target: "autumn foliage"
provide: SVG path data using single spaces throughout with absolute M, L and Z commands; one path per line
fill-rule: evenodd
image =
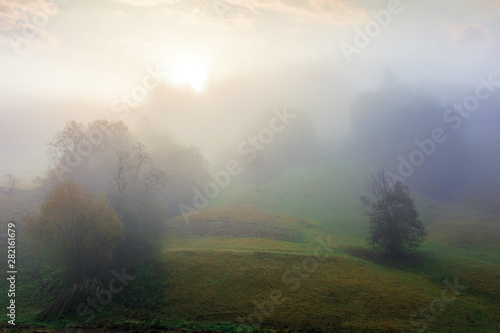
M 124 238 L 124 229 L 114 209 L 110 207 L 104 194 L 97 196 L 85 187 L 68 179 L 47 195 L 38 215 L 25 217 L 27 235 L 31 243 L 48 251 L 54 262 L 63 263 L 72 282 L 81 282 L 96 278 L 100 278 L 108 269 L 113 256 L 113 252 L 117 243 Z

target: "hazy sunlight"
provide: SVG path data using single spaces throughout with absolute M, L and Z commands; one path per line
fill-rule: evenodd
M 178 86 L 190 85 L 196 93 L 202 92 L 205 87 L 209 73 L 209 61 L 201 55 L 180 55 L 166 61 L 164 67 L 168 69 L 166 76 L 167 80 L 172 84 Z

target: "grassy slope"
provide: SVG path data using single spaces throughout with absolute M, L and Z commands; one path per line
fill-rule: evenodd
M 211 201 L 211 207 L 220 215 L 221 210 L 236 216 L 241 204 L 264 208 L 270 212 L 301 217 L 312 222 L 312 227 L 300 231 L 305 235 L 302 243 L 252 238 L 218 237 L 210 236 L 169 240 L 165 248 L 164 256 L 173 276 L 177 277 L 166 294 L 168 300 L 167 312 L 176 316 L 198 320 L 234 320 L 238 316 L 248 315 L 256 309 L 251 302 L 269 299 L 270 288 L 288 289 L 280 278 L 294 264 L 300 264 L 315 247 L 315 236 L 330 234 L 335 244 L 343 244 L 329 259 L 321 263 L 316 271 L 295 291 L 288 290 L 290 301 L 278 307 L 264 322 L 271 326 L 315 329 L 322 331 L 337 329 L 348 331 L 395 331 L 423 326 L 410 326 L 409 317 L 420 309 L 428 308 L 430 303 L 439 296 L 444 286 L 443 281 L 457 281 L 468 288 L 439 315 L 426 321 L 428 331 L 444 332 L 495 331 L 500 330 L 500 287 L 496 282 L 500 276 L 498 243 L 500 239 L 498 215 L 469 205 L 468 198 L 459 197 L 452 203 L 437 202 L 420 193 L 413 193 L 422 216 L 428 228 L 429 238 L 422 248 L 420 261 L 397 269 L 373 263 L 344 254 L 342 250 L 345 246 L 363 246 L 367 228 L 366 222 L 359 210 L 359 197 L 367 170 L 357 169 L 343 162 L 317 164 L 319 165 L 294 170 L 272 183 L 261 186 L 260 192 L 255 191 L 255 186 L 237 184 L 224 190 L 220 196 Z M 197 297 L 194 305 L 188 301 L 191 293 Z M 255 256 L 256 251 L 268 253 L 263 257 Z M 201 212 L 198 217 L 202 220 L 207 212 Z
M 212 200 L 211 206 L 215 207 L 233 204 L 242 204 L 265 208 L 270 211 L 282 212 L 316 221 L 329 229 L 340 242 L 345 243 L 360 244 L 364 243 L 363 237 L 366 231 L 366 225 L 359 209 L 359 196 L 364 184 L 367 170 L 356 168 L 343 161 L 332 163 L 320 163 L 312 166 L 295 169 L 270 184 L 261 185 L 260 192 L 255 192 L 255 186 L 251 184 L 242 185 L 237 183 L 232 187 L 227 188 L 216 198 Z
M 382 332 L 411 329 L 410 316 L 421 308 L 428 308 L 433 300 L 440 297 L 446 279 L 453 283 L 456 276 L 460 285 L 464 285 L 468 288 L 435 319 L 427 323 L 429 332 L 452 332 L 489 331 L 494 332 L 499 319 L 497 300 L 500 289 L 491 283 L 499 278 L 500 271 L 498 266 L 458 257 L 442 257 L 431 254 L 425 255 L 417 263 L 397 269 L 376 264 L 343 254 L 342 247 L 335 247 L 327 259 L 321 260 L 315 257 L 316 237 L 326 238 L 327 233 L 325 229 L 315 225 L 304 227 L 298 224 L 297 219 L 290 216 L 267 213 L 268 216 L 279 216 L 280 226 L 298 230 L 304 234 L 301 242 L 292 242 L 253 238 L 247 236 L 235 237 L 214 236 L 216 229 L 204 237 L 177 237 L 185 221 L 178 218 L 170 221 L 172 239 L 166 241 L 163 256 L 168 272 L 168 286 L 165 292 L 165 304 L 162 312 L 167 316 L 197 321 L 229 321 L 238 322 L 237 317 L 247 318 L 257 310 L 253 302 L 261 303 L 270 300 L 271 290 L 279 289 L 287 299 L 285 303 L 275 306 L 269 315 L 263 317 L 263 325 L 280 329 L 290 327 L 311 331 Z M 252 215 L 249 207 L 233 206 L 202 212 L 196 217 L 200 220 L 213 220 L 213 216 L 218 216 L 223 220 L 240 217 L 241 223 L 245 223 L 243 216 L 251 220 L 267 214 L 260 210 Z M 286 272 L 291 270 L 294 265 L 300 267 L 303 274 L 294 275 L 300 282 L 295 290 L 296 280 L 290 280 Z M 318 266 L 314 266 L 314 257 Z
M 174 321 L 190 320 L 198 322 L 238 322 L 237 317 L 246 318 L 257 310 L 253 302 L 269 301 L 271 290 L 280 290 L 287 299 L 262 317 L 265 327 L 303 329 L 307 331 L 384 332 L 415 331 L 423 325 L 411 326 L 410 316 L 427 307 L 442 294 L 445 279 L 452 282 L 456 279 L 467 288 L 439 314 L 426 320 L 427 332 L 495 332 L 500 330 L 500 273 L 498 215 L 494 208 L 495 200 L 477 201 L 481 187 L 459 194 L 453 203 L 439 203 L 419 193 L 412 193 L 429 231 L 429 238 L 422 248 L 420 260 L 410 265 L 395 267 L 374 263 L 360 256 L 354 258 L 347 249 L 365 246 L 366 222 L 359 210 L 359 195 L 369 170 L 353 167 L 345 159 L 293 170 L 270 184 L 261 186 L 261 192 L 255 192 L 255 186 L 232 181 L 232 185 L 211 201 L 211 208 L 189 218 L 193 223 L 188 224 L 180 217 L 168 221 L 169 235 L 162 247 L 161 260 L 166 272 L 157 272 L 150 277 L 153 284 L 165 283 L 162 297 L 161 288 L 151 292 L 142 291 L 137 283 L 138 292 L 129 291 L 120 297 L 139 307 L 132 311 L 124 309 L 123 303 L 112 303 L 103 314 L 116 321 L 141 317 L 141 308 L 155 302 L 159 304 L 143 318 L 169 318 Z M 318 236 L 324 239 L 328 235 L 337 247 L 309 273 L 304 271 L 298 287 L 282 276 L 294 266 L 312 264 Z M 18 311 L 27 314 L 26 321 L 34 320 L 36 300 L 32 300 Z M 31 276 L 25 276 L 18 282 L 27 284 Z M 263 237 L 269 230 L 274 237 Z
M 19 221 L 26 215 L 36 213 L 39 207 L 43 201 L 43 197 L 39 190 L 29 190 L 17 189 L 9 196 L 7 189 L 3 187 L 0 187 L 0 221 L 7 222 L 11 220 L 15 220 Z
M 332 256 L 318 263 L 317 269 L 312 271 L 298 283 L 282 279 L 294 264 L 300 266 L 311 256 L 275 253 L 254 253 L 230 251 L 183 251 L 165 254 L 165 263 L 169 268 L 169 285 L 166 291 L 166 305 L 163 310 L 166 315 L 191 320 L 236 321 L 239 316 L 246 319 L 257 310 L 256 304 L 271 300 L 271 291 L 280 290 L 287 299 L 281 304 L 275 304 L 274 309 L 267 307 L 269 315 L 263 316 L 263 325 L 281 329 L 288 327 L 310 331 L 377 332 L 394 332 L 412 328 L 408 318 L 419 309 L 428 307 L 434 299 L 439 298 L 444 285 L 422 276 L 403 271 L 381 267 L 365 261 L 342 255 Z M 469 332 L 474 331 L 495 332 L 495 307 L 492 301 L 465 291 L 433 321 L 428 323 L 429 332 Z

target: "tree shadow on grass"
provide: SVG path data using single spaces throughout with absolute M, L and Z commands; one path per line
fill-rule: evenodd
M 426 253 L 415 251 L 401 253 L 397 256 L 391 257 L 385 252 L 360 246 L 344 246 L 340 249 L 345 253 L 354 257 L 372 262 L 376 264 L 397 269 L 407 269 L 405 268 L 420 266 L 431 258 Z

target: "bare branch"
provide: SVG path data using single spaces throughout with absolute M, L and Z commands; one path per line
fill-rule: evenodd
M 18 186 L 21 180 L 10 173 L 7 173 L 3 178 L 5 186 L 8 188 L 8 193 L 9 195 L 13 193 L 14 191 Z

